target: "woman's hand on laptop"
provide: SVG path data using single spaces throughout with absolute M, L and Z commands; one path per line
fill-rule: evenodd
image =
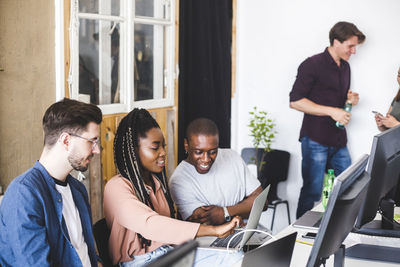
M 214 235 L 220 238 L 223 238 L 234 233 L 235 228 L 236 228 L 243 224 L 242 218 L 239 216 L 235 216 L 231 221 L 224 224 L 218 226 L 214 226 L 215 228 L 216 234 Z
M 242 218 L 239 216 L 235 216 L 231 221 L 221 225 L 215 226 L 204 224 L 200 224 L 200 226 L 196 235 L 196 237 L 207 236 L 216 236 L 222 238 L 226 237 L 234 232 L 235 228 L 243 224 Z

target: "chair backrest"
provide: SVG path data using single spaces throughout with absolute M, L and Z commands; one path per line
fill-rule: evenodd
M 277 195 L 277 185 L 278 183 L 287 179 L 288 175 L 290 156 L 289 152 L 281 150 L 274 149 L 269 152 L 264 153 L 262 160 L 264 162 L 261 167 L 258 179 L 259 179 L 264 189 L 270 183 L 271 187 L 268 200 L 270 202 L 274 200 L 279 199 Z
M 256 164 L 257 166 L 257 177 L 259 174 L 259 168 L 263 153 L 264 153 L 264 149 L 260 148 L 257 149 L 252 147 L 244 147 L 241 152 L 241 156 L 244 161 L 247 165 L 250 164 Z
M 254 148 L 246 147 L 241 150 L 241 156 L 245 163 L 248 164 L 254 163 L 255 165 L 255 160 L 254 162 L 256 152 L 256 148 Z
M 257 177 L 260 181 L 261 185 L 263 189 L 270 185 L 271 185 L 270 191 L 268 195 L 268 200 L 270 204 L 273 200 L 280 199 L 277 195 L 277 184 L 282 181 L 286 180 L 288 176 L 289 163 L 290 159 L 290 153 L 286 151 L 275 149 L 273 149 L 269 152 L 265 152 L 263 148 L 246 147 L 242 149 L 241 156 L 246 164 L 250 164 L 253 163 L 257 165 Z
M 94 224 L 93 228 L 93 232 L 95 239 L 96 244 L 99 254 L 99 255 L 103 262 L 103 267 L 109 267 L 113 266 L 112 263 L 111 259 L 109 255 L 108 247 L 108 243 L 110 234 L 110 230 L 107 225 L 106 222 L 105 218 L 102 218 Z

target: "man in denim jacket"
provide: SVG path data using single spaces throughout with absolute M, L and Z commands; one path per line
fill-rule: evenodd
M 50 106 L 43 117 L 44 141 L 44 148 L 39 160 L 33 167 L 18 177 L 9 185 L 0 207 L 0 266 L 7 266 L 86 266 L 97 266 L 97 260 L 92 231 L 91 211 L 85 186 L 69 174 L 74 169 L 80 171 L 87 170 L 90 159 L 100 151 L 99 144 L 100 124 L 102 120 L 102 113 L 97 106 L 68 99 L 64 99 Z

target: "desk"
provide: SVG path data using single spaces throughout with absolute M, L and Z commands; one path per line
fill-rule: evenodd
M 400 248 L 400 238 L 393 238 L 370 236 L 363 235 L 352 233 L 350 233 L 343 243 L 348 247 L 352 246 L 358 243 L 362 243 L 376 245 L 388 246 Z M 298 242 L 296 242 L 295 245 L 291 261 L 290 267 L 301 267 L 306 266 L 309 256 L 311 252 L 312 246 Z M 376 261 L 364 260 L 352 258 L 345 257 L 344 267 L 399 267 L 399 264 Z M 309 243 L 313 243 L 314 240 L 302 238 L 302 236 L 308 231 L 300 228 L 296 228 L 290 225 L 274 236 L 278 238 L 282 237 L 294 232 L 297 232 L 297 240 L 302 241 Z M 334 259 L 333 255 L 327 260 L 326 267 L 333 267 Z M 323 209 L 319 205 L 312 210 L 320 211 Z M 234 265 L 233 267 L 241 267 L 241 262 Z M 399 209 L 395 209 L 395 213 L 400 213 Z M 376 219 L 380 217 L 378 214 Z
M 350 233 L 344 241 L 343 243 L 347 248 L 359 243 L 395 247 L 400 247 L 400 238 L 393 238 L 370 236 L 353 233 Z M 291 262 L 291 267 L 306 266 L 308 258 L 311 252 L 312 246 L 297 242 L 296 242 Z M 357 267 L 361 266 L 366 267 L 399 267 L 399 264 L 382 262 L 378 261 L 364 260 L 346 257 L 345 258 L 345 267 Z M 284 236 L 295 231 L 298 231 L 297 240 L 312 243 L 315 240 L 302 238 L 302 236 L 308 231 L 305 229 L 296 228 L 291 225 L 276 235 L 278 237 Z M 333 266 L 334 256 L 332 255 L 327 261 L 326 267 L 330 267 Z M 313 210 L 318 211 L 322 211 L 322 205 L 320 204 L 313 208 Z M 378 213 L 375 219 L 380 219 L 380 215 Z M 395 209 L 395 213 L 399 213 L 399 209 Z
M 395 246 L 400 247 L 400 239 L 394 238 L 390 238 L 370 237 L 358 234 L 350 233 L 349 235 L 343 243 L 347 246 L 350 246 L 360 242 L 372 244 L 377 244 L 389 246 Z M 306 266 L 308 258 L 311 252 L 312 246 L 296 242 L 292 257 L 291 264 L 290 266 L 293 267 Z M 345 257 L 345 267 L 361 267 L 359 266 L 368 267 L 399 267 L 399 265 L 394 263 L 389 263 L 374 261 L 364 260 Z M 294 226 L 289 226 L 275 236 L 280 237 L 296 231 L 298 231 L 297 240 L 309 242 L 313 243 L 313 240 L 307 239 L 300 237 L 308 231 L 305 230 L 292 227 Z M 330 267 L 333 266 L 334 256 L 333 258 L 333 254 L 327 261 L 326 267 Z

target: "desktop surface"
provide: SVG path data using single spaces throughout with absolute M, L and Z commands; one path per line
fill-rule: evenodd
M 296 242 L 292 258 L 291 267 L 306 266 L 308 258 L 311 253 L 312 245 Z M 375 261 L 345 257 L 345 267 L 359 267 L 361 266 L 366 267 L 394 267 L 399 265 L 395 263 Z M 387 245 L 396 246 L 394 245 L 400 246 L 400 239 L 394 240 L 384 240 L 375 237 L 371 240 L 367 240 L 363 237 L 357 236 L 357 234 L 350 233 L 349 235 L 343 243 L 346 245 L 346 248 L 351 245 L 355 244 L 359 240 L 363 240 L 363 243 L 369 242 L 374 244 Z M 308 243 L 312 244 L 314 240 L 305 239 L 301 237 L 308 232 L 304 230 L 295 229 L 298 231 L 297 240 Z M 334 266 L 334 258 L 332 255 L 327 261 L 326 266 L 329 267 Z M 290 231 L 288 228 L 283 231 Z M 294 230 L 294 228 L 291 229 Z
M 306 266 L 309 256 L 311 252 L 313 240 L 302 238 L 302 235 L 305 235 L 308 231 L 306 230 L 295 228 L 291 225 L 290 225 L 274 236 L 278 238 L 288 235 L 288 234 L 297 232 L 297 237 L 294 248 L 290 265 L 292 267 Z M 346 246 L 350 246 L 360 242 L 365 243 L 388 246 L 396 247 L 400 247 L 400 239 L 397 238 L 373 237 L 352 233 L 351 232 L 344 242 Z M 399 265 L 394 263 L 373 261 L 368 260 L 351 258 L 345 257 L 345 266 L 348 267 L 399 267 Z M 333 267 L 334 257 L 332 256 L 327 260 L 326 267 Z M 239 262 L 232 266 L 235 267 L 241 267 L 243 262 Z
M 308 230 L 295 227 L 291 224 L 275 236 L 278 237 L 297 231 L 297 240 L 301 242 L 296 242 L 290 267 L 306 266 L 308 258 L 311 252 L 313 241 L 313 239 L 303 238 L 302 236 L 309 232 Z M 348 248 L 359 243 L 397 248 L 400 247 L 400 238 L 370 236 L 354 233 L 350 233 L 344 241 L 343 244 Z M 377 261 L 373 261 L 365 259 L 361 259 L 345 257 L 345 267 L 357 267 L 361 266 L 366 267 L 393 267 L 400 265 L 396 263 Z M 326 267 L 333 266 L 334 257 L 332 255 L 327 261 Z M 322 205 L 320 202 L 312 211 L 322 211 Z M 399 214 L 400 212 L 400 208 L 396 208 L 394 213 Z M 379 213 L 376 217 L 379 218 Z

